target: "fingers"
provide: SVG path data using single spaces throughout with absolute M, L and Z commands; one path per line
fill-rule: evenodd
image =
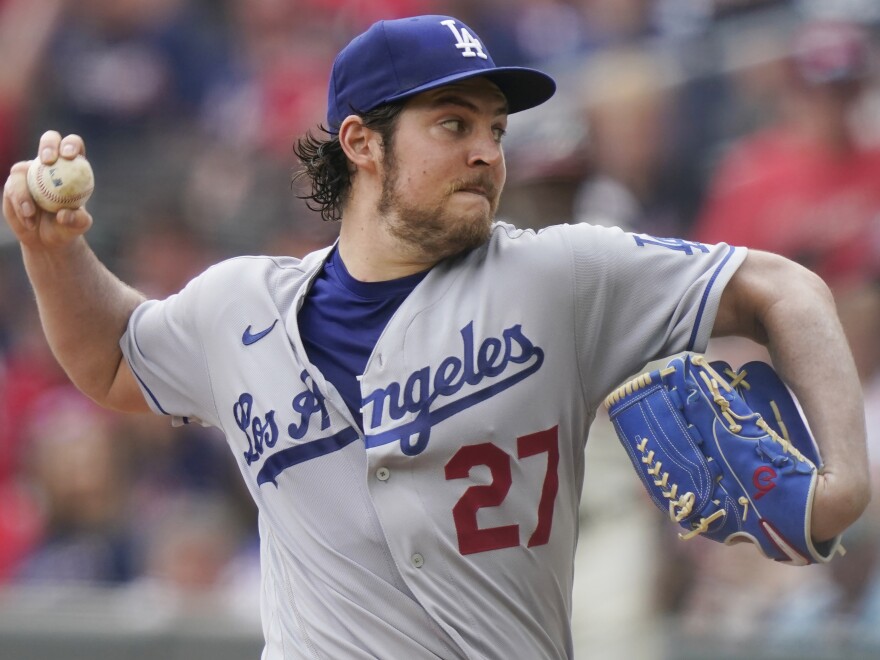
M 38 156 L 43 163 L 47 164 L 51 164 L 55 162 L 59 156 L 71 159 L 79 155 L 85 155 L 85 147 L 83 139 L 78 135 L 72 134 L 62 137 L 58 131 L 51 130 L 44 133 L 40 139 L 38 151 Z
M 21 161 L 12 166 L 3 190 L 3 213 L 7 222 L 19 240 L 30 245 L 40 244 L 45 247 L 61 245 L 86 232 L 92 226 L 92 217 L 84 208 L 76 209 L 64 209 L 56 213 L 51 213 L 38 208 L 27 186 L 27 171 L 32 161 Z M 85 154 L 85 144 L 79 135 L 73 134 L 62 137 L 58 131 L 51 130 L 44 133 L 40 139 L 38 149 L 38 159 L 45 164 L 52 164 L 59 158 L 72 158 Z
M 27 187 L 26 178 L 29 161 L 23 161 L 12 166 L 9 176 L 4 187 L 3 200 L 3 211 L 12 229 L 18 234 L 20 229 L 33 229 L 36 223 L 37 215 L 37 207 Z
M 56 222 L 69 233 L 78 234 L 85 232 L 92 225 L 92 218 L 89 212 L 83 207 L 75 209 L 62 209 L 57 212 L 56 217 Z

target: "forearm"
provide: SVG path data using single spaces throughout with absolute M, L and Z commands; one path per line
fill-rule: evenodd
M 37 249 L 22 245 L 23 261 L 34 290 L 44 332 L 53 353 L 74 384 L 87 395 L 100 403 L 105 403 L 117 374 L 122 357 L 119 342 L 132 312 L 144 298 L 113 275 L 96 257 L 83 238 L 79 237 L 68 244 L 53 250 Z
M 780 256 L 752 250 L 724 290 L 712 336 L 740 335 L 767 345 L 775 369 L 798 398 L 819 449 L 824 466 L 819 475 L 811 517 L 811 533 L 817 541 L 827 540 L 841 533 L 863 513 L 870 499 L 870 489 L 863 396 L 861 382 L 830 291 L 820 278 L 806 269 Z
M 763 319 L 768 338 L 767 344 L 774 366 L 798 397 L 819 446 L 824 466 L 820 474 L 813 505 L 812 530 L 815 539 L 824 540 L 839 534 L 862 514 L 870 497 L 870 491 L 863 396 L 859 375 L 837 315 L 834 302 L 826 287 L 816 279 L 801 285 L 813 288 L 814 294 L 787 295 L 771 306 Z

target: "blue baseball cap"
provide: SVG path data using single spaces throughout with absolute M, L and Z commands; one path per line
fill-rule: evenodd
M 556 91 L 556 83 L 549 75 L 534 69 L 522 67 L 497 67 L 476 34 L 462 22 L 452 17 L 439 15 L 424 15 L 415 17 L 379 21 L 351 41 L 337 56 L 332 68 L 328 95 L 327 128 L 335 134 L 347 115 L 367 112 L 383 104 L 407 98 L 416 94 L 464 79 L 481 76 L 495 83 L 508 100 L 508 113 L 518 112 L 538 105 L 549 99 Z

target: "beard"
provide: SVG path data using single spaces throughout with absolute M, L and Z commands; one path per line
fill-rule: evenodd
M 498 204 L 499 196 L 497 187 L 488 175 L 480 174 L 466 180 L 458 180 L 449 185 L 434 205 L 417 205 L 405 199 L 398 188 L 399 169 L 393 156 L 386 151 L 381 197 L 377 207 L 378 214 L 383 219 L 390 234 L 404 244 L 420 260 L 434 262 L 472 250 L 488 241 Z M 455 192 L 477 187 L 485 191 L 489 205 L 487 209 L 465 213 L 451 213 L 447 203 Z

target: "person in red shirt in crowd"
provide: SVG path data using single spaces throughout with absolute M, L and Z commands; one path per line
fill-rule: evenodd
M 865 133 L 854 120 L 871 76 L 871 44 L 868 34 L 857 24 L 819 21 L 806 24 L 795 35 L 786 63 L 785 83 L 780 91 L 780 117 L 778 122 L 737 142 L 719 166 L 704 207 L 694 226 L 694 239 L 704 242 L 725 242 L 776 252 L 798 261 L 821 275 L 834 291 L 863 379 L 867 380 L 880 367 L 880 344 L 875 340 L 880 330 L 880 145 L 866 145 Z
M 36 543 L 39 524 L 37 506 L 32 496 L 17 478 L 21 456 L 21 421 L 35 397 L 64 378 L 43 340 L 28 337 L 30 316 L 21 312 L 14 273 L 7 260 L 15 253 L 3 253 L 0 257 L 0 585 L 7 580 L 16 566 Z M 9 167 L 19 159 L 27 133 L 28 117 L 33 110 L 35 101 L 33 87 L 53 34 L 60 23 L 67 0 L 0 0 L 0 61 L 14 64 L 0 68 L 0 168 Z M 0 248 L 7 245 L 12 235 L 0 235 Z

